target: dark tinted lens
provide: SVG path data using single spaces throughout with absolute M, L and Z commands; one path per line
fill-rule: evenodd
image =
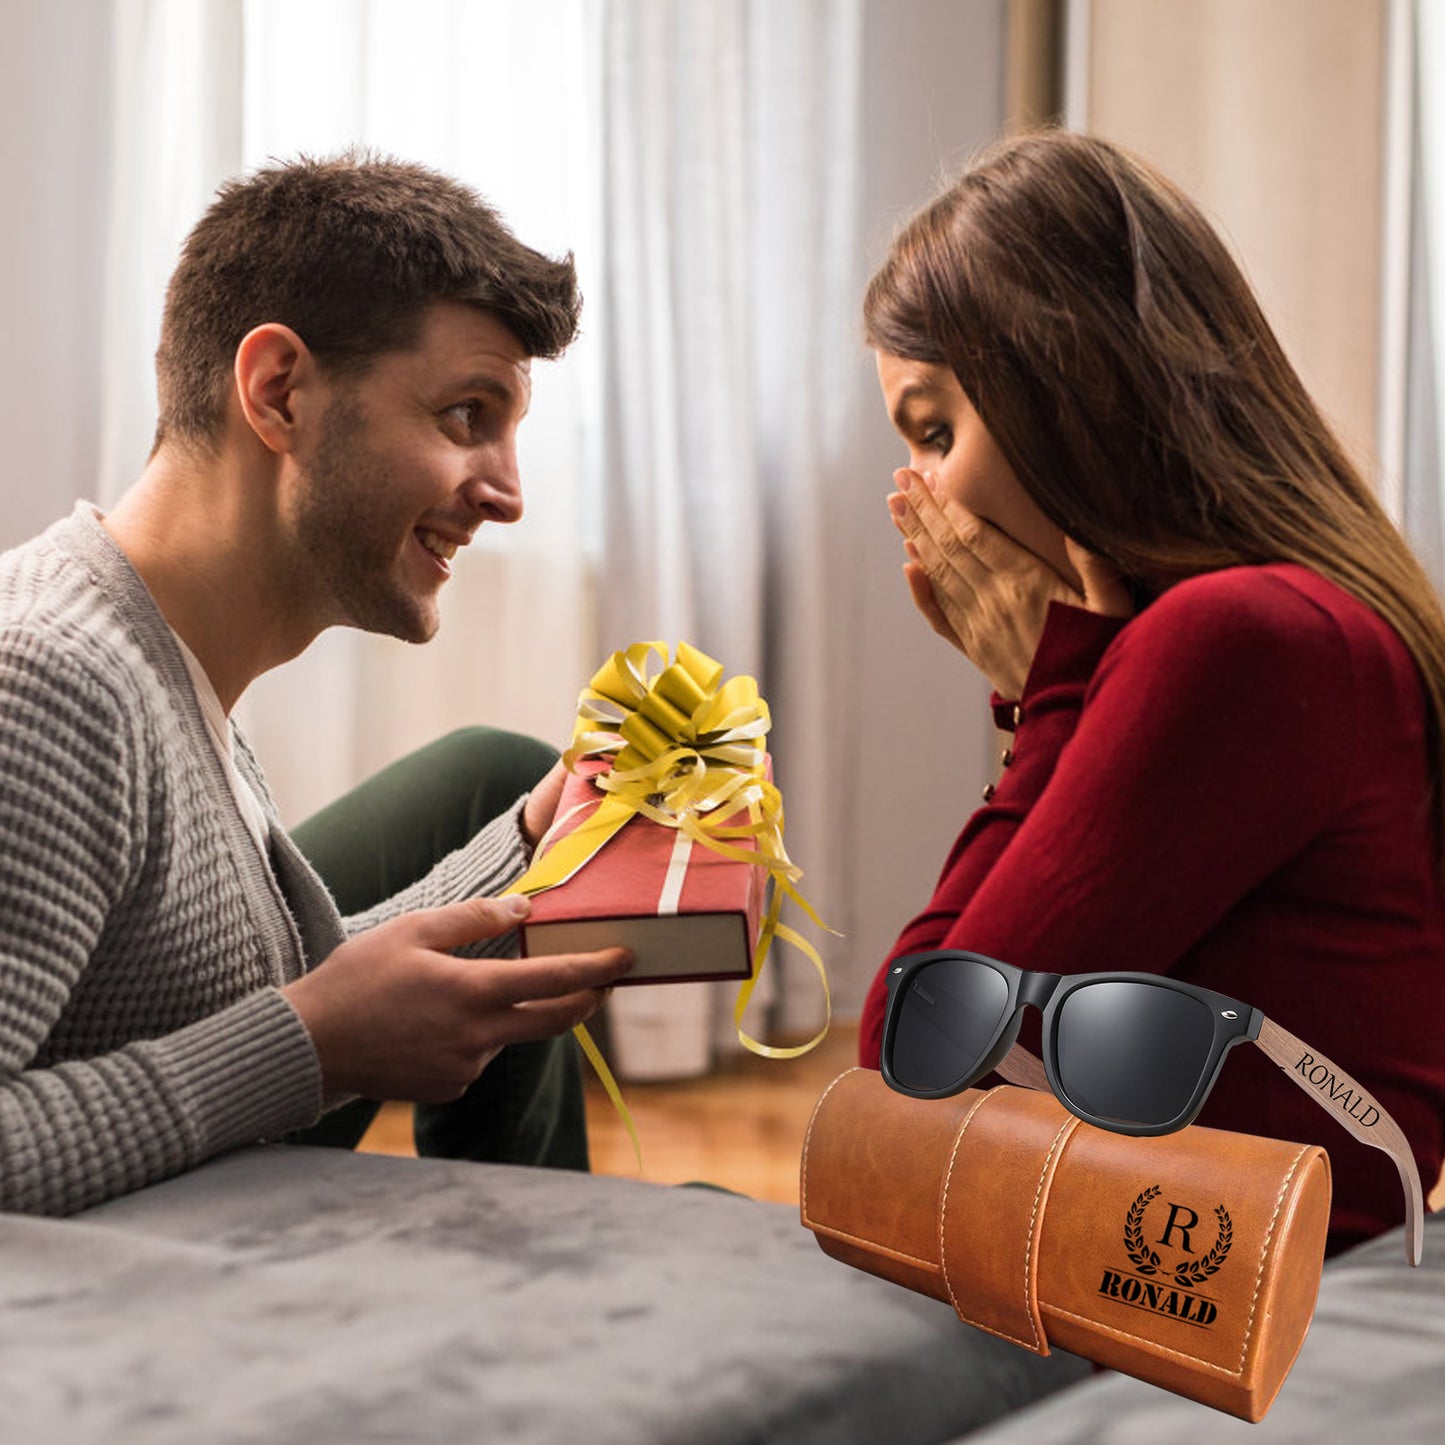
M 1214 1031 L 1212 1012 L 1202 1000 L 1166 987 L 1137 982 L 1104 982 L 1082 986 L 1063 1000 L 1055 1023 L 1059 1084 L 1072 1103 L 1106 1121 L 1160 1126 L 1179 1117 L 1188 1106 L 1208 1062 Z
M 1007 1002 L 1008 988 L 1004 976 L 987 965 L 964 959 L 942 959 L 924 966 L 912 976 L 896 1003 L 897 1021 L 892 1038 L 890 1065 L 895 1079 L 905 1087 L 925 1091 L 960 1086 L 971 1081 L 971 1076 L 998 1030 Z

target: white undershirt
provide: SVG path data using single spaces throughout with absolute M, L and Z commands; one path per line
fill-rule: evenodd
M 180 637 L 172 631 L 189 672 L 207 728 L 242 817 L 263 858 L 267 859 L 269 824 L 261 804 L 253 790 L 241 774 L 235 763 L 234 742 L 229 720 L 211 682 L 202 665 Z

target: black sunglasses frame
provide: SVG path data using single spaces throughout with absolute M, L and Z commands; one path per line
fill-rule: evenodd
M 1145 1138 L 1177 1131 L 1191 1123 L 1208 1097 L 1230 1047 L 1251 1041 L 1321 1108 L 1357 1140 L 1390 1155 L 1400 1177 L 1406 1201 L 1405 1249 L 1411 1265 L 1419 1265 L 1423 1251 L 1424 1198 L 1420 1178 L 1407 1138 L 1382 1104 L 1344 1070 L 1251 1005 L 1193 984 L 1155 974 L 1128 972 L 1063 975 L 1023 970 L 988 956 L 962 950 L 936 950 L 899 957 L 888 969 L 888 994 L 880 1061 L 885 1082 L 897 1092 L 926 1100 L 954 1096 L 993 1071 L 1014 1084 L 1052 1093 L 1072 1113 L 1086 1123 L 1119 1134 Z M 1101 1117 L 1075 1104 L 1061 1087 L 1057 1072 L 1057 1021 L 1061 1004 L 1077 989 L 1103 982 L 1133 982 L 1163 988 L 1203 1001 L 1211 1011 L 1215 1034 L 1191 1098 L 1175 1119 L 1163 1124 L 1134 1124 Z M 968 960 L 991 968 L 1004 978 L 1009 992 L 1000 1020 L 974 1069 L 953 1084 L 928 1091 L 902 1085 L 892 1069 L 892 1051 L 907 985 L 926 965 L 945 960 Z M 1039 1008 L 1043 1017 L 1043 1062 L 1016 1043 L 1025 1006 Z M 1334 1101 L 1341 1097 L 1367 1104 L 1364 1113 L 1377 1116 L 1368 1121 Z
M 1257 1039 L 1265 1016 L 1247 1004 L 1201 987 L 1155 974 L 1131 972 L 1104 972 L 1069 975 L 1027 971 L 984 955 L 957 950 L 939 950 L 896 959 L 888 974 L 889 998 L 882 1044 L 882 1072 L 891 1089 L 922 1099 L 953 1096 L 998 1068 L 1015 1044 L 1026 1006 L 1039 1009 L 1042 1015 L 1044 1068 L 1049 1089 L 1077 1118 L 1111 1132 L 1140 1137 L 1158 1136 L 1178 1131 L 1192 1122 L 1204 1104 L 1231 1046 Z M 1123 1121 L 1098 1116 L 1069 1097 L 1057 1073 L 1057 1031 L 1061 1007 L 1071 994 L 1093 985 L 1122 982 L 1161 988 L 1199 1000 L 1210 1010 L 1214 1034 L 1199 1078 L 1184 1108 L 1166 1122 L 1150 1123 Z M 965 960 L 991 968 L 1004 978 L 1008 991 L 999 1021 L 975 1069 L 946 1087 L 926 1091 L 903 1084 L 892 1070 L 892 1052 L 902 1007 L 894 1002 L 903 996 L 914 977 L 932 963 Z

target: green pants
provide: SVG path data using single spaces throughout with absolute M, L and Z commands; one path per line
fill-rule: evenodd
M 401 891 L 509 806 L 553 765 L 557 753 L 533 739 L 479 726 L 455 732 L 393 764 L 296 828 L 291 836 L 331 890 L 343 915 L 359 912 Z M 585 1170 L 589 1167 L 580 1060 L 571 1034 L 559 1038 L 507 1046 L 460 1099 L 450 1104 L 416 1106 L 414 1132 L 419 1155 Z M 318 1124 L 293 1136 L 294 1142 L 351 1148 L 359 1141 L 379 1108 L 378 1101 L 356 1100 L 326 1115 Z

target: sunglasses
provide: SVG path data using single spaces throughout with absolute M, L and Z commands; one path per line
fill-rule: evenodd
M 922 1099 L 954 1096 L 994 1070 L 1014 1084 L 1052 1092 L 1077 1118 L 1108 1131 L 1135 1136 L 1162 1136 L 1192 1123 L 1215 1082 L 1229 1048 L 1251 1041 L 1357 1139 L 1392 1156 L 1406 1195 L 1406 1250 L 1412 1264 L 1419 1265 L 1423 1242 L 1423 1191 L 1407 1140 L 1384 1106 L 1341 1068 L 1246 1003 L 1192 984 L 1153 974 L 1100 972 L 1066 975 L 1029 971 L 971 952 L 943 950 L 902 956 L 890 967 L 881 1060 L 883 1078 L 893 1090 Z M 1043 1063 L 1015 1043 L 1026 1005 L 1042 1011 Z

